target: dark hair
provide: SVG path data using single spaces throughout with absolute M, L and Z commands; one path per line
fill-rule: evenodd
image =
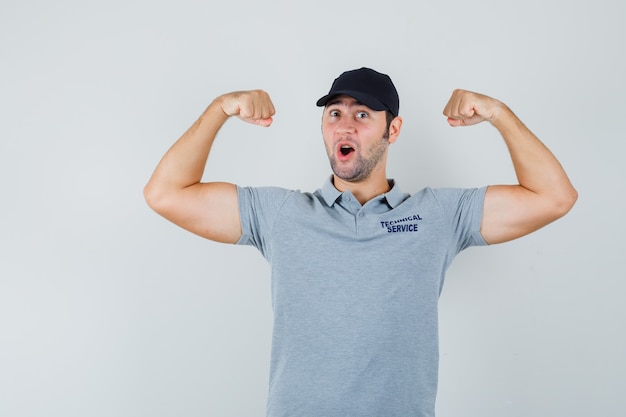
M 387 129 L 388 131 L 392 122 L 395 117 L 390 111 L 386 111 L 386 117 Z
M 389 134 L 390 126 L 395 117 L 392 113 L 392 112 L 388 110 L 384 113 L 386 113 L 386 129 L 383 137 L 387 139 L 389 138 Z

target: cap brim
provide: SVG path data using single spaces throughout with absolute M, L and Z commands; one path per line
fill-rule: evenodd
M 339 91 L 335 91 L 320 98 L 316 103 L 318 107 L 326 106 L 329 101 L 333 98 L 340 95 L 346 95 L 351 97 L 357 100 L 357 101 L 373 110 L 377 111 L 390 110 L 388 106 L 383 103 L 379 100 L 372 96 L 361 92 L 349 90 L 343 90 Z

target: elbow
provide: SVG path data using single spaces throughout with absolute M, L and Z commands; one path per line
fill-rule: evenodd
M 555 211 L 555 217 L 558 218 L 565 216 L 574 206 L 578 198 L 578 192 L 574 187 L 570 185 L 567 190 L 564 191 L 560 197 L 556 199 L 554 207 Z
M 143 195 L 146 202 L 149 207 L 156 212 L 159 213 L 162 211 L 161 208 L 163 204 L 163 193 L 159 191 L 158 187 L 151 183 L 148 183 L 143 190 Z

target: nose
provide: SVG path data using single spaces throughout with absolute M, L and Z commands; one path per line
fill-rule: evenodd
M 356 129 L 355 123 L 354 120 L 348 117 L 342 117 L 340 121 L 338 122 L 336 130 L 339 133 L 353 133 Z

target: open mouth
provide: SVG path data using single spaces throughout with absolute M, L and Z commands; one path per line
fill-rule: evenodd
M 355 149 L 348 145 L 344 145 L 339 148 L 340 153 L 344 156 L 347 156 L 354 151 L 354 150 Z

